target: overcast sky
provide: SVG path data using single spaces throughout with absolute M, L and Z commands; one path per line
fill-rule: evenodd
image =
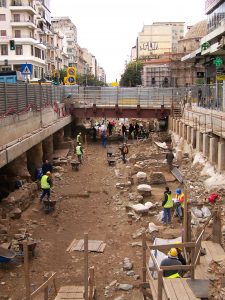
M 51 8 L 52 16 L 69 16 L 77 28 L 78 44 L 83 48 L 87 48 L 96 58 L 99 64 L 105 70 L 108 83 L 113 82 L 120 79 L 120 75 L 124 72 L 125 60 L 129 60 L 131 49 L 135 44 L 138 33 L 142 31 L 143 25 L 150 25 L 154 22 L 159 21 L 178 21 L 185 22 L 190 26 L 206 18 L 204 11 L 205 0 L 111 0 L 51 0 Z

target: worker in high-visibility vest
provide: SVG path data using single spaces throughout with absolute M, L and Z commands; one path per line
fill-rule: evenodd
M 41 177 L 41 184 L 42 194 L 40 198 L 40 201 L 42 201 L 45 196 L 46 195 L 47 195 L 47 199 L 50 200 L 50 192 L 52 185 L 51 172 L 49 171 L 47 172 L 46 173 L 46 174 Z
M 179 188 L 177 189 L 176 190 L 176 195 L 175 208 L 176 214 L 180 219 L 181 221 L 183 216 L 184 200 L 184 192 L 183 194 L 180 188 Z
M 163 266 L 175 266 L 182 265 L 178 258 L 178 254 L 176 248 L 171 248 L 169 252 L 168 253 L 168 257 L 162 260 L 160 267 Z M 181 272 L 180 270 L 176 270 L 176 266 L 174 269 L 175 270 L 163 270 L 163 276 L 167 278 L 180 278 L 181 276 Z
M 77 145 L 79 143 L 81 143 L 81 139 L 82 133 L 80 131 L 76 138 Z
M 80 163 L 81 164 L 82 164 L 82 160 L 83 150 L 81 146 L 81 143 L 78 143 L 76 147 L 76 153 L 78 160 Z
M 173 207 L 173 203 L 171 191 L 170 191 L 169 187 L 166 187 L 165 189 L 164 196 L 162 204 L 163 208 L 163 221 L 164 225 L 169 224 L 171 224 L 171 208 Z

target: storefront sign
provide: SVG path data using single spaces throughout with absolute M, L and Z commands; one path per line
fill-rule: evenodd
M 220 0 L 207 0 L 205 4 L 205 13 L 207 14 L 209 12 L 220 3 L 224 1 Z

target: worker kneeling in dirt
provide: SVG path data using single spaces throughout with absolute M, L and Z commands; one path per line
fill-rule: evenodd
M 160 266 L 171 266 L 182 265 L 182 264 L 178 259 L 178 253 L 176 249 L 177 248 L 171 248 L 169 252 L 168 253 L 168 257 L 162 260 Z M 173 269 L 175 270 L 163 270 L 163 276 L 167 278 L 180 278 L 181 276 L 181 271 L 179 270 Z

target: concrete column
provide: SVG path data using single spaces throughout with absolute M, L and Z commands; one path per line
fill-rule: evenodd
M 203 136 L 203 155 L 208 158 L 209 156 L 209 143 L 210 139 L 208 135 L 209 134 L 204 133 Z
M 71 137 L 72 135 L 72 131 L 71 124 L 68 124 L 68 125 L 64 127 L 64 137 Z M 169 119 L 169 129 L 172 130 L 172 122 L 171 124 L 172 120 L 170 116 Z
M 183 123 L 179 122 L 179 131 L 178 135 L 179 133 L 179 137 L 182 137 L 182 133 Z
M 191 128 L 191 144 L 194 150 L 196 147 L 196 129 L 195 128 Z
M 187 140 L 187 125 L 185 124 L 183 124 L 182 136 L 184 140 Z
M 176 128 L 176 119 L 173 119 L 173 131 L 175 134 Z
M 218 143 L 218 171 L 221 172 L 225 170 L 225 144 L 224 139 L 223 141 Z
M 176 134 L 179 134 L 179 120 L 176 120 Z
M 60 147 L 60 143 L 61 145 L 64 141 L 64 132 L 63 128 L 61 129 L 55 133 L 54 133 L 53 137 L 53 141 L 54 149 L 59 149 Z
M 190 144 L 191 142 L 191 126 L 187 125 L 187 143 Z
M 210 142 L 209 155 L 209 159 L 211 163 L 216 164 L 218 160 L 218 139 L 216 138 L 210 138 Z
M 198 152 L 202 152 L 203 150 L 203 135 L 200 131 L 196 131 L 196 149 Z
M 51 162 L 52 160 L 52 156 L 54 151 L 53 142 L 53 136 L 49 136 L 47 139 L 43 140 L 42 144 L 43 150 L 43 161 L 48 160 Z
M 43 152 L 42 143 L 39 143 L 27 151 L 27 167 L 31 176 L 34 181 L 35 179 L 35 171 L 36 169 L 41 167 L 43 162 Z

